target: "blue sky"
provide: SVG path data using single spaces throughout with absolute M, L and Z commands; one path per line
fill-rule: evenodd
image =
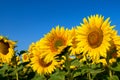
M 67 28 L 71 28 L 81 23 L 83 18 L 91 15 L 98 14 L 102 14 L 105 18 L 110 17 L 112 26 L 113 25 L 116 25 L 116 30 L 119 30 L 120 30 L 120 9 L 119 0 L 0 0 L 0 35 L 8 36 L 10 40 L 11 39 L 17 41 L 18 41 L 17 46 L 18 46 L 17 49 L 20 50 L 28 49 L 29 45 L 33 42 L 35 42 L 41 38 L 41 37 L 52 29 L 52 27 L 54 27 L 58 25 L 63 26 Z M 119 31 L 117 32 L 120 33 Z

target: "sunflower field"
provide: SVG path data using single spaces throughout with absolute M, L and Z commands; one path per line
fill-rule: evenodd
M 119 80 L 120 78 L 120 37 L 118 34 L 117 30 L 115 30 L 115 26 L 111 24 L 110 18 L 106 18 L 106 20 L 103 15 L 95 14 L 97 15 L 92 15 L 88 17 L 83 19 L 83 23 L 82 21 L 79 26 L 72 27 L 72 29 L 64 28 L 63 26 L 59 26 L 59 25 L 51 29 L 51 31 L 47 33 L 41 38 L 37 41 L 30 44 L 28 50 L 23 50 L 19 51 L 15 49 L 17 45 L 17 42 L 9 39 L 6 37 L 2 35 L 0 35 L 0 80 Z

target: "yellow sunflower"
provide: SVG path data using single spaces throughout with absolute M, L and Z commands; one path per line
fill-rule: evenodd
M 69 35 L 69 30 L 68 29 L 64 29 L 64 27 L 57 26 L 56 28 L 52 28 L 52 30 L 43 37 L 45 38 L 43 38 L 37 43 L 35 44 L 39 44 L 36 46 L 39 46 L 43 51 L 44 49 L 46 54 L 44 55 L 48 55 L 46 57 L 46 59 L 50 59 L 49 58 L 61 53 L 62 52 L 65 47 L 66 49 L 66 47 L 71 45 L 71 41 L 72 41 L 70 34 Z
M 22 56 L 22 61 L 25 62 L 29 62 L 29 55 L 27 53 L 23 53 Z
M 36 70 L 38 74 L 51 74 L 54 70 L 55 68 L 56 70 L 57 63 L 58 62 L 54 59 L 48 62 L 45 62 L 44 57 L 41 57 L 41 54 L 33 54 L 33 56 L 31 60 L 32 67 L 35 72 Z
M 70 55 L 80 54 L 80 48 L 77 47 L 78 41 L 76 39 L 76 28 L 72 28 L 70 31 L 70 34 L 72 38 L 72 46 L 71 44 L 69 51 L 70 49 Z
M 41 39 L 35 43 L 32 43 L 29 47 L 28 52 L 29 50 L 29 55 L 32 55 L 30 56 L 31 60 L 30 58 L 31 62 L 30 64 L 35 72 L 36 70 L 38 74 L 48 74 L 52 73 L 58 64 L 58 63 L 53 57 L 49 57 L 49 59 L 47 62 L 45 59 L 46 55 L 43 55 L 45 51 L 47 52 L 47 50 L 44 50 L 41 48 Z
M 83 20 L 83 22 L 80 27 L 79 25 L 77 28 L 77 41 L 79 41 L 78 46 L 78 47 L 82 49 L 83 55 L 87 53 L 88 53 L 88 54 L 93 60 L 98 59 L 101 57 L 99 56 L 106 57 L 107 55 L 107 50 L 109 50 L 111 37 L 112 30 L 114 27 L 115 26 L 111 26 L 109 20 L 109 19 L 108 17 L 105 21 L 104 18 L 104 17 L 100 15 L 101 16 L 97 15 L 93 15 L 93 16 L 88 17 L 88 21 L 85 17 Z
M 12 58 L 14 54 L 14 50 L 16 42 L 12 41 L 13 40 L 8 40 L 6 37 L 2 36 L 0 36 L 0 58 L 1 58 L 3 62 L 5 62 L 9 63 L 11 61 L 11 57 Z
M 112 39 L 110 43 L 111 43 L 111 46 L 109 52 L 108 50 L 109 63 L 112 64 L 112 63 L 117 61 L 116 60 L 119 56 L 120 58 L 120 36 L 117 35 L 117 31 L 113 31 L 113 33 L 111 37 L 112 37 Z

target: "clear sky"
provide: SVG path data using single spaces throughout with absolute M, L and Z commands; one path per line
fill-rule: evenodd
M 54 27 L 58 25 L 63 26 L 67 28 L 71 28 L 81 23 L 83 18 L 91 15 L 98 14 L 102 14 L 105 18 L 110 17 L 112 26 L 113 25 L 116 25 L 116 30 L 119 30 L 118 32 L 120 33 L 120 1 L 118 0 L 0 0 L 0 35 L 8 36 L 10 40 L 11 39 L 17 41 L 18 41 L 17 46 L 18 46 L 17 49 L 20 50 L 28 49 L 29 45 L 33 42 L 35 42 L 41 38 L 41 37 L 52 29 L 52 27 Z

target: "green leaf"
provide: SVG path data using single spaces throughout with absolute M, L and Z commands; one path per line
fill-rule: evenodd
M 114 75 L 110 78 L 109 76 L 108 79 L 109 80 L 119 80 L 118 76 Z
M 71 66 L 75 66 L 78 67 L 83 65 L 84 64 L 80 63 L 78 59 L 75 59 L 71 61 Z
M 19 56 L 22 55 L 22 54 L 28 52 L 25 50 L 21 50 L 19 54 L 18 52 Z
M 73 74 L 73 77 L 76 77 L 81 75 L 81 71 L 80 70 L 76 70 Z
M 36 73 L 35 77 L 30 80 L 46 80 L 45 76 L 43 75 L 42 75 Z
M 94 70 L 90 70 L 90 73 L 93 74 L 97 74 L 102 72 L 105 71 L 101 69 L 98 69 Z
M 118 64 L 115 66 L 109 66 L 110 69 L 114 71 L 120 71 L 120 63 L 116 63 Z
M 0 74 L 4 75 L 6 70 L 8 70 L 8 65 L 7 64 L 3 64 L 1 68 L 0 69 Z
M 58 71 L 53 74 L 51 74 L 49 79 L 47 80 L 65 80 L 65 72 L 63 71 Z
M 118 76 L 114 75 L 112 76 L 112 80 L 119 80 Z
M 90 70 L 90 74 L 91 73 L 93 78 L 95 78 L 98 73 L 101 73 L 105 70 L 100 69 L 92 70 L 94 69 Z

